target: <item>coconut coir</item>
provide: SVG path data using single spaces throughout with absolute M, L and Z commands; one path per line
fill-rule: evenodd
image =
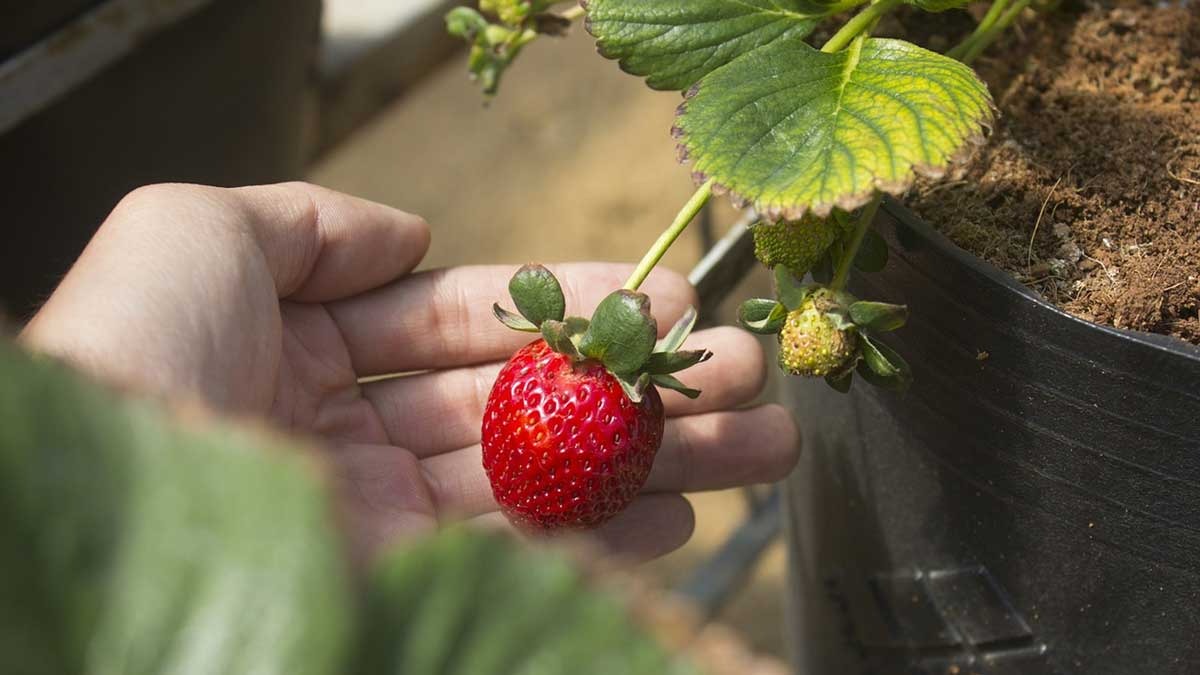
M 1027 18 L 974 64 L 994 94 L 999 112 L 992 135 L 966 162 L 942 180 L 920 180 L 905 202 L 962 247 L 991 262 L 1073 314 L 1102 324 L 1175 336 L 1200 345 L 1200 2 L 1162 7 L 1141 3 L 1067 4 L 1050 14 Z

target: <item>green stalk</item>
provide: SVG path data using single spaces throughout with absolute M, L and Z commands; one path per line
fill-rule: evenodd
M 971 48 L 982 33 L 991 29 L 1003 12 L 1007 5 L 1009 0 L 995 0 L 983 18 L 972 33 L 955 47 L 945 53 L 949 58 L 959 59 Z
M 712 195 L 713 179 L 710 179 L 700 186 L 679 212 L 670 226 L 660 236 L 647 252 L 625 284 L 624 289 L 636 291 L 665 254 L 669 248 L 686 228 L 710 199 Z
M 842 50 L 860 34 L 869 31 L 880 18 L 901 4 L 902 0 L 878 0 L 856 15 L 845 24 L 819 50 L 826 53 L 832 53 Z
M 539 38 L 542 35 L 532 28 L 526 28 L 517 35 L 512 41 L 509 46 L 514 56 L 523 47 Z M 587 14 L 582 6 L 574 6 L 563 11 L 558 15 L 562 18 L 573 23 Z
M 828 288 L 836 291 L 842 290 L 848 280 L 856 255 L 867 232 L 876 215 L 884 193 L 877 191 L 872 199 L 862 210 L 856 223 L 852 238 L 844 250 L 841 258 L 838 262 L 833 280 Z
M 1031 5 L 1031 0 L 1018 0 L 1012 6 L 1008 8 L 998 20 L 985 31 L 980 32 L 980 34 L 966 50 L 960 60 L 966 64 L 970 64 L 977 58 L 1017 19 L 1024 9 Z

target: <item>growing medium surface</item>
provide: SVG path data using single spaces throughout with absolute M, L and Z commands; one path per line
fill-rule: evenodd
M 992 138 L 947 184 L 923 180 L 907 198 L 908 205 L 965 248 L 993 262 L 1075 315 L 1119 327 L 1162 333 L 1200 344 L 1200 3 L 1157 9 L 1144 2 L 1080 6 L 1069 2 L 1020 38 L 1003 42 L 976 64 L 993 91 L 1001 112 Z

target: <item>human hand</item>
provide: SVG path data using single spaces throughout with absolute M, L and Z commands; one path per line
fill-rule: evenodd
M 490 303 L 505 296 L 510 267 L 468 267 L 412 273 L 429 245 L 429 229 L 419 217 L 310 185 L 299 183 L 230 189 L 185 185 L 150 186 L 131 193 L 116 207 L 58 289 L 21 334 L 32 348 L 60 355 L 94 374 L 171 398 L 195 397 L 224 412 L 268 418 L 288 430 L 321 438 L 344 485 L 340 493 L 358 555 L 403 536 L 426 531 L 455 518 L 495 519 L 497 507 L 481 465 L 479 442 L 482 409 L 501 363 L 531 337 L 509 331 L 491 317 Z M 642 496 L 595 534 L 614 551 L 647 559 L 682 546 L 691 533 L 695 516 L 681 492 L 724 488 L 779 479 L 796 463 L 796 430 L 788 413 L 775 404 L 735 411 L 762 390 L 766 373 L 757 340 L 734 328 L 719 328 L 695 333 L 687 344 L 713 350 L 715 358 L 688 371 L 689 384 L 705 391 L 697 401 L 663 391 L 668 420 L 664 441 Z M 553 265 L 573 312 L 585 315 L 632 270 L 621 264 Z M 664 331 L 694 302 L 694 290 L 677 274 L 656 270 L 643 288 Z M 413 374 L 364 382 L 359 379 L 397 373 Z

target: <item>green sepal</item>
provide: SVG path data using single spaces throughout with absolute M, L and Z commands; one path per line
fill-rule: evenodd
M 565 315 L 565 298 L 559 282 L 550 271 L 541 265 L 527 264 L 519 269 L 509 282 L 509 292 L 519 312 L 535 326 L 540 326 L 545 320 L 562 321 Z
M 612 293 L 601 302 L 594 313 L 589 327 L 579 343 L 579 350 L 586 356 L 600 361 L 617 376 L 628 376 L 638 372 L 646 362 L 656 345 L 657 325 L 650 313 L 650 300 L 645 294 L 624 289 Z
M 684 351 L 660 352 L 652 353 L 645 363 L 644 370 L 652 375 L 668 374 L 681 371 L 708 360 L 713 356 L 712 352 L 708 350 L 688 350 Z
M 590 324 L 589 320 L 582 317 L 570 316 L 563 319 L 572 338 L 582 336 L 588 329 Z
M 889 250 L 885 240 L 874 229 L 868 229 L 853 262 L 855 268 L 861 272 L 870 273 L 878 272 L 884 269 L 889 257 Z
M 860 335 L 862 359 L 858 369 L 859 374 L 873 384 L 896 390 L 904 390 L 911 384 L 912 378 L 911 369 L 905 360 L 897 353 L 885 344 L 873 339 L 865 333 Z
M 514 330 L 526 332 L 538 332 L 539 328 L 520 315 L 509 311 L 500 306 L 498 303 L 493 303 L 493 314 L 499 321 L 509 328 Z
M 678 392 L 691 399 L 696 399 L 701 395 L 701 391 L 697 389 L 687 387 L 679 380 L 673 376 L 668 374 L 656 374 L 649 377 L 655 385 Z
M 835 242 L 830 249 L 813 267 L 809 272 L 813 280 L 821 284 L 829 284 L 832 280 L 835 261 L 840 255 L 841 248 L 840 243 Z
M 775 268 L 774 272 L 778 299 L 788 311 L 793 311 L 799 307 L 816 286 L 811 284 L 802 284 L 789 269 L 781 265 Z
M 578 360 L 582 358 L 572 338 L 570 327 L 566 322 L 552 320 L 548 320 L 542 323 L 540 331 L 547 344 L 556 352 L 566 355 L 574 360 Z
M 663 338 L 656 343 L 654 352 L 673 352 L 679 349 L 694 328 L 698 317 L 697 309 L 690 305 L 684 314 Z
M 474 41 L 475 37 L 487 27 L 488 23 L 487 19 L 474 9 L 467 7 L 456 7 L 446 14 L 445 19 L 447 31 L 450 35 L 469 41 Z
M 738 322 L 748 331 L 759 334 L 776 334 L 782 329 L 787 315 L 787 310 L 782 303 L 775 300 L 760 298 L 755 298 L 744 301 L 738 311 Z
M 903 326 L 908 318 L 908 306 L 872 301 L 858 301 L 849 305 L 849 315 L 855 324 L 866 329 L 879 332 L 893 331 Z
M 839 378 L 832 375 L 825 376 L 824 381 L 833 389 L 844 395 L 850 391 L 853 380 L 853 371 L 842 374 Z
M 628 398 L 634 403 L 640 403 L 648 386 L 650 385 L 651 379 L 651 374 L 643 372 L 634 379 L 618 376 L 617 379 Z

